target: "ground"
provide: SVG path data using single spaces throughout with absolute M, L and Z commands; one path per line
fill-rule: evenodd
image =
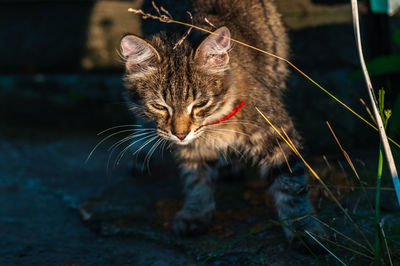
M 116 151 L 109 161 L 110 146 L 122 136 L 103 142 L 86 163 L 92 148 L 105 136 L 96 134 L 109 127 L 133 122 L 120 97 L 104 94 L 109 105 L 91 104 L 77 93 L 67 92 L 68 97 L 55 101 L 57 95 L 35 93 L 31 95 L 26 94 L 25 85 L 32 89 L 38 81 L 44 87 L 67 82 L 100 86 L 121 87 L 119 75 L 86 77 L 65 75 L 60 77 L 50 76 L 10 76 L 2 78 L 3 88 L 17 87 L 24 96 L 20 99 L 21 108 L 16 106 L 17 99 L 6 89 L 2 91 L 2 125 L 0 145 L 0 195 L 3 206 L 0 210 L 0 234 L 3 242 L 0 252 L 0 265 L 191 265 L 203 262 L 212 265 L 313 265 L 318 263 L 315 257 L 299 253 L 290 249 L 280 226 L 276 223 L 277 219 L 273 205 L 265 193 L 266 185 L 254 177 L 251 169 L 240 179 L 226 178 L 218 181 L 216 196 L 218 209 L 212 227 L 206 235 L 192 238 L 180 238 L 171 233 L 171 219 L 182 204 L 181 188 L 176 168 L 168 151 L 161 157 L 158 153 L 143 172 L 134 170 L 132 157 L 129 153 L 115 166 Z M 311 157 L 312 165 L 316 167 L 329 184 L 339 184 L 330 187 L 366 233 L 368 238 L 372 239 L 371 222 L 363 217 L 372 215 L 364 196 L 349 177 L 350 170 L 340 153 L 326 155 L 330 167 L 321 159 Z M 361 237 L 316 183 L 310 181 L 310 193 L 316 210 L 325 222 L 363 244 Z M 385 196 L 387 210 L 383 214 L 386 224 L 393 225 L 400 213 L 388 205 L 394 202 L 392 194 Z M 363 173 L 367 172 L 362 166 L 370 155 L 362 153 L 364 157 L 354 156 L 356 166 Z M 331 255 L 318 255 L 318 261 L 327 264 L 336 264 Z M 339 251 L 347 261 L 362 261 L 361 257 Z M 338 237 L 337 243 L 350 244 Z M 373 202 L 374 191 L 369 189 L 370 196 Z

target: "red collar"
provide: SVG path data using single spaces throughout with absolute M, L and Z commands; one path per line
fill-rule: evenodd
M 244 101 L 241 101 L 230 113 L 224 117 L 218 120 L 211 122 L 210 122 L 205 125 L 212 125 L 217 124 L 226 120 L 227 120 L 236 114 L 244 105 Z

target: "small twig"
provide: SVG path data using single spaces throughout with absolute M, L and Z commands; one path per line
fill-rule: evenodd
M 179 46 L 180 46 L 190 33 L 193 28 L 194 27 L 190 27 L 178 42 L 174 45 L 173 50 L 174 50 Z M 188 10 L 187 13 L 189 15 L 192 22 L 193 24 L 193 17 L 192 15 Z
M 159 8 L 157 6 L 154 1 L 152 1 L 152 5 L 154 9 L 155 9 L 159 16 L 163 16 L 162 15 Z
M 160 7 L 161 11 L 162 11 L 170 18 L 172 19 L 172 17 L 170 13 L 163 7 L 162 6 Z

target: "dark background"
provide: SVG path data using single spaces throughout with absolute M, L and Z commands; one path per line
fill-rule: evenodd
M 88 163 L 84 163 L 93 146 L 102 139 L 97 133 L 108 127 L 136 123 L 124 104 L 122 79 L 123 67 L 117 55 L 120 37 L 127 32 L 142 35 L 141 18 L 126 11 L 131 7 L 153 12 L 150 1 L 98 0 L 61 1 L 41 0 L 0 0 L 0 197 L 2 204 L 0 211 L 0 264 L 30 264 L 63 265 L 74 264 L 143 264 L 160 265 L 193 263 L 204 250 L 200 247 L 184 252 L 150 235 L 159 229 L 160 225 L 145 229 L 139 229 L 125 237 L 103 232 L 100 225 L 107 219 L 100 215 L 94 226 L 86 221 L 82 208 L 96 198 L 95 202 L 127 202 L 125 206 L 148 206 L 135 213 L 138 229 L 155 217 L 146 210 L 161 196 L 180 199 L 178 180 L 175 170 L 164 166 L 171 154 L 164 154 L 165 159 L 151 160 L 150 167 L 153 173 L 135 174 L 128 154 L 117 167 L 107 171 L 108 149 L 113 142 L 101 146 Z M 325 88 L 365 117 L 370 120 L 359 98 L 369 102 L 363 79 L 354 77 L 360 65 L 354 39 L 349 1 L 335 0 L 278 0 L 278 5 L 288 29 L 291 41 L 291 61 Z M 329 121 L 345 149 L 353 156 L 357 167 L 366 172 L 375 170 L 377 149 L 379 144 L 378 135 L 318 88 L 293 70 L 288 83 L 286 103 L 304 139 L 305 150 L 311 160 L 320 162 L 325 154 L 332 165 L 346 164 L 325 123 Z M 395 29 L 400 29 L 400 16 L 389 17 L 370 13 L 367 1 L 360 1 L 361 23 L 364 51 L 367 61 L 380 56 L 400 53 L 400 48 L 393 39 Z M 372 77 L 375 88 L 383 87 L 387 90 L 386 104 L 391 109 L 399 100 L 399 72 Z M 175 18 L 186 19 L 187 1 L 161 1 L 157 4 L 165 6 Z M 154 21 L 145 21 L 144 26 L 147 33 L 156 31 L 164 25 Z M 309 258 L 292 255 L 288 258 L 310 264 Z M 391 136 L 399 140 L 398 132 L 392 130 Z M 282 239 L 281 252 L 287 248 Z

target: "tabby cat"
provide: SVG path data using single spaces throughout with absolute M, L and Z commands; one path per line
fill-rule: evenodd
M 181 44 L 176 45 L 180 38 L 171 33 L 159 33 L 146 40 L 134 35 L 127 35 L 121 39 L 121 53 L 125 61 L 126 68 L 125 83 L 132 108 L 136 114 L 156 122 L 158 134 L 174 144 L 176 155 L 179 159 L 185 186 L 185 202 L 183 207 L 176 215 L 173 226 L 175 232 L 180 235 L 194 235 L 205 231 L 212 221 L 215 205 L 213 191 L 221 154 L 232 152 L 239 152 L 254 161 L 259 167 L 261 177 L 269 180 L 271 184 L 269 188 L 275 202 L 279 218 L 285 221 L 284 231 L 289 241 L 294 245 L 299 246 L 301 242 L 289 228 L 301 231 L 307 230 L 319 234 L 322 230 L 318 224 L 310 218 L 291 220 L 286 218 L 303 216 L 312 212 L 307 192 L 304 165 L 266 122 L 254 108 L 258 107 L 277 128 L 285 131 L 296 147 L 300 148 L 300 138 L 283 104 L 282 95 L 288 73 L 287 64 L 272 57 L 267 56 L 241 45 L 232 45 L 231 37 L 283 57 L 288 58 L 288 38 L 277 9 L 271 0 L 193 0 L 193 19 L 194 23 L 215 33 L 202 37 L 200 41 L 185 39 Z M 212 24 L 205 22 L 204 18 L 208 19 Z

